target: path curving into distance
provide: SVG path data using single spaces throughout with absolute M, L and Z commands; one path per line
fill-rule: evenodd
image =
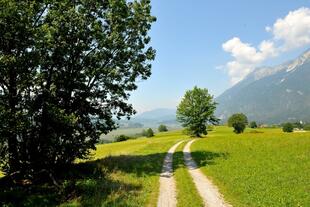
M 196 141 L 197 140 L 191 140 L 191 141 L 187 143 L 183 150 L 184 157 L 185 163 L 193 180 L 198 191 L 204 202 L 204 205 L 210 207 L 232 207 L 230 204 L 226 203 L 222 196 L 219 192 L 216 186 L 198 169 L 197 165 L 193 159 L 192 158 L 190 151 L 190 147 L 192 143 Z
M 176 207 L 177 202 L 176 195 L 176 188 L 175 181 L 173 177 L 173 154 L 178 146 L 185 141 L 180 141 L 171 147 L 167 153 L 167 154 L 164 160 L 162 172 L 160 175 L 160 187 L 158 200 L 157 207 Z

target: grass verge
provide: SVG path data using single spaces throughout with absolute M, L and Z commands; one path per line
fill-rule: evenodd
M 183 153 L 182 151 L 184 147 L 187 142 L 184 142 L 177 148 L 173 156 L 173 161 L 174 177 L 176 182 L 177 196 L 177 207 L 203 207 L 203 201 L 201 197 L 200 197 L 193 181 L 184 163 Z

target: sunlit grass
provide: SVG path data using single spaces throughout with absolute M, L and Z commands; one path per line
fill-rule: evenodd
M 192 145 L 193 157 L 201 167 L 202 171 L 212 179 L 216 185 L 218 185 L 225 198 L 235 206 L 264 206 L 268 207 L 281 206 L 310 206 L 310 133 L 284 133 L 279 129 L 264 129 L 252 130 L 248 129 L 245 134 L 237 135 L 231 133 L 232 129 L 225 127 L 217 127 L 215 132 L 211 133 L 208 138 L 199 140 Z
M 111 182 L 121 185 L 113 189 L 113 185 L 108 187 L 105 183 L 97 183 L 93 193 L 86 189 L 85 194 L 63 205 L 64 206 L 88 206 L 140 206 L 156 206 L 159 188 L 159 183 L 158 181 L 161 170 L 164 157 L 168 149 L 175 143 L 185 137 L 179 132 L 171 132 L 167 133 L 161 133 L 152 138 L 144 138 L 117 143 L 98 145 L 93 157 L 93 159 L 101 159 L 100 164 L 101 169 L 108 171 L 108 177 Z M 105 192 L 103 188 L 110 188 L 109 192 L 103 193 Z M 82 181 L 82 185 L 87 181 Z
M 34 192 L 28 192 L 18 188 L 11 190 L 0 189 L 0 207 L 3 203 L 8 206 L 72 206 L 102 206 L 113 207 L 130 206 L 134 207 L 149 206 L 156 206 L 159 188 L 159 178 L 162 168 L 163 160 L 168 149 L 177 142 L 185 138 L 180 131 L 173 132 L 161 133 L 151 138 L 143 138 L 117 143 L 98 145 L 96 151 L 94 151 L 92 159 L 89 161 L 77 163 L 75 168 L 62 173 L 67 174 L 72 174 L 74 178 L 68 177 L 60 183 L 64 188 L 54 190 L 48 186 L 36 186 Z
M 295 133 L 285 134 L 279 129 L 259 129 L 255 130 L 247 129 L 245 133 L 240 135 L 235 135 L 229 127 L 217 127 L 205 138 L 200 139 L 192 144 L 192 155 L 202 170 L 217 185 L 227 201 L 238 207 L 253 206 L 273 207 L 278 206 L 310 206 L 309 196 L 310 182 L 310 133 Z M 143 138 L 117 143 L 98 145 L 91 160 L 78 163 L 72 170 L 64 170 L 63 174 L 69 174 L 64 180 L 59 181 L 62 188 L 58 189 L 48 185 L 38 186 L 33 186 L 31 191 L 20 188 L 0 188 L 0 206 L 75 206 L 129 206 L 133 207 L 156 206 L 159 188 L 159 176 L 162 169 L 163 160 L 168 149 L 180 140 L 188 140 L 189 138 L 178 131 L 157 134 L 154 138 Z M 182 149 L 185 143 L 177 148 L 174 157 L 174 172 L 177 188 L 178 207 L 192 206 L 202 206 L 202 201 L 197 192 L 191 178 L 184 165 Z

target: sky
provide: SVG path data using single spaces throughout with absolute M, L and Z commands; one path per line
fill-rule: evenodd
M 210 93 L 216 97 L 235 84 L 256 68 L 260 66 L 273 66 L 295 58 L 310 47 L 310 0 L 198 0 L 192 1 L 176 0 L 152 0 L 152 14 L 158 18 L 149 33 L 152 39 L 151 46 L 157 50 L 156 58 L 153 62 L 152 75 L 148 80 L 138 83 L 138 89 L 133 92 L 129 101 L 139 113 L 159 108 L 176 108 L 186 90 L 189 90 L 196 86 L 208 89 Z

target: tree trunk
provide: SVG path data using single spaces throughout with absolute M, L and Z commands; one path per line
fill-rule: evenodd
M 17 101 L 17 83 L 16 76 L 17 76 L 15 68 L 11 68 L 9 72 L 9 109 L 10 113 L 9 124 L 9 130 L 8 128 L 9 134 L 8 145 L 9 157 L 9 161 L 8 159 L 10 169 L 10 173 L 14 173 L 19 169 L 18 164 L 19 166 L 18 157 L 19 157 L 18 150 L 17 129 L 17 121 L 16 117 L 17 109 L 16 111 Z

